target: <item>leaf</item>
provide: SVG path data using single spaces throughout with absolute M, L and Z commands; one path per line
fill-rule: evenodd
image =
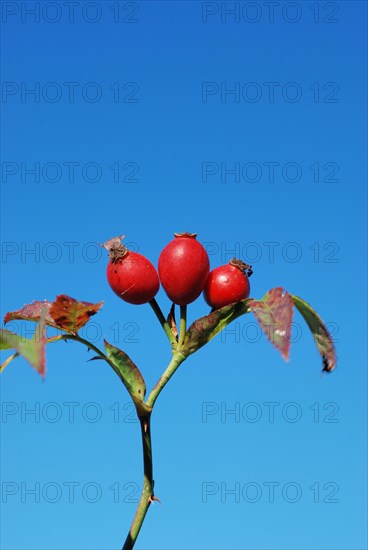
M 12 320 L 20 320 L 35 321 L 39 321 L 41 314 L 41 310 L 46 310 L 45 323 L 50 326 L 57 327 L 53 318 L 49 315 L 49 311 L 52 304 L 46 300 L 44 301 L 35 301 L 31 304 L 24 305 L 21 309 L 14 311 L 6 313 L 4 317 L 4 323 L 7 323 Z
M 295 296 L 292 296 L 295 306 L 301 314 L 310 328 L 318 349 L 322 357 L 323 365 L 322 371 L 332 372 L 336 365 L 336 353 L 332 338 L 323 321 L 312 307 L 306 302 L 299 297 Z
M 45 329 L 45 324 L 46 308 L 42 314 L 41 312 L 40 320 L 36 327 L 34 335 L 32 339 L 27 339 L 19 335 L 4 329 L 0 329 L 0 349 L 14 349 L 27 360 L 36 371 L 43 376 L 45 375 L 45 344 L 46 340 Z M 10 362 L 11 358 L 9 358 L 3 363 L 3 368 Z M 14 358 L 15 354 L 11 357 Z
M 78 301 L 66 295 L 59 295 L 51 305 L 49 312 L 49 314 L 54 321 L 56 326 L 68 332 L 75 334 L 89 321 L 90 317 L 96 314 L 103 304 L 103 301 L 96 304 Z
M 104 340 L 105 347 L 109 361 L 113 364 L 115 372 L 117 373 L 126 387 L 133 400 L 137 407 L 137 409 L 145 413 L 148 409 L 143 401 L 146 393 L 146 387 L 144 379 L 138 368 L 125 352 L 116 347 Z
M 208 342 L 229 324 L 238 317 L 250 311 L 248 306 L 249 300 L 246 299 L 230 305 L 222 307 L 212 312 L 208 315 L 197 320 L 191 325 L 186 333 L 183 346 L 180 351 L 185 357 L 193 353 Z
M 50 326 L 74 334 L 88 322 L 91 316 L 96 314 L 103 304 L 103 302 L 95 304 L 78 301 L 66 295 L 59 295 L 53 303 L 46 301 L 35 301 L 31 304 L 26 304 L 20 309 L 6 314 L 3 321 L 6 323 L 12 320 L 16 320 L 39 321 L 41 315 L 41 311 L 45 309 L 45 323 Z
M 291 326 L 293 311 L 293 300 L 290 294 L 280 287 L 270 289 L 261 300 L 248 299 L 248 304 L 254 314 L 267 337 L 281 353 L 284 359 L 288 361 L 289 355 Z

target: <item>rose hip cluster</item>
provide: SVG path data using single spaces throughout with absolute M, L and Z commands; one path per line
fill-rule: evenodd
M 121 242 L 124 237 L 116 237 L 108 241 L 103 245 L 109 252 L 109 261 L 107 269 L 107 276 L 108 282 L 114 292 L 123 300 L 132 304 L 143 304 L 151 301 L 155 296 L 161 283 L 167 295 L 172 302 L 181 306 L 188 305 L 198 298 L 203 291 L 205 301 L 214 310 L 249 297 L 250 290 L 249 278 L 252 273 L 251 267 L 240 260 L 233 258 L 228 264 L 220 266 L 210 271 L 210 265 L 208 255 L 203 246 L 196 240 L 196 234 L 186 233 L 176 233 L 174 239 L 165 246 L 160 255 L 158 263 L 158 274 L 152 263 L 144 256 L 136 252 L 128 250 Z

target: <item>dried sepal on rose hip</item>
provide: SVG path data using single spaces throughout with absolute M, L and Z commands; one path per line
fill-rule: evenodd
M 176 304 L 184 306 L 194 301 L 201 293 L 206 283 L 210 267 L 208 255 L 205 249 L 196 239 L 196 234 L 190 233 L 175 233 L 174 239 L 164 247 L 160 255 L 158 263 L 158 270 L 161 283 L 170 300 Z
M 129 303 L 137 305 L 143 304 L 151 301 L 156 294 L 159 288 L 159 279 L 155 268 L 151 262 L 144 256 L 136 252 L 130 250 L 121 242 L 124 236 L 119 236 L 113 238 L 101 245 L 109 251 L 109 260 L 107 268 L 107 279 L 110 286 L 115 293 L 123 300 Z
M 249 278 L 253 272 L 251 266 L 241 261 L 234 258 L 227 264 L 216 268 L 210 272 L 204 291 L 204 298 L 210 307 L 217 309 L 249 297 L 250 289 Z

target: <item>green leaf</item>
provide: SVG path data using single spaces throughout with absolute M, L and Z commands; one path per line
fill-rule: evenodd
M 240 316 L 250 311 L 247 299 L 241 301 L 221 308 L 212 312 L 208 315 L 197 320 L 190 326 L 185 336 L 183 347 L 179 350 L 184 356 L 188 356 L 196 351 L 207 343 L 230 323 Z
M 0 329 L 0 350 L 15 349 L 15 344 L 14 346 L 15 341 L 17 341 L 15 338 L 13 342 L 13 337 L 21 340 L 20 336 L 5 329 Z
M 125 352 L 104 340 L 104 343 L 108 359 L 112 364 L 115 371 L 121 379 L 128 391 L 137 407 L 138 411 L 147 412 L 147 408 L 144 403 L 144 399 L 146 392 L 146 387 L 144 379 L 138 368 Z
M 290 294 L 280 287 L 276 287 L 267 292 L 265 296 L 260 300 L 249 299 L 248 304 L 258 321 L 262 329 L 271 343 L 280 351 L 284 359 L 288 360 L 289 356 L 291 327 L 293 311 L 293 300 Z
M 17 353 L 25 358 L 37 372 L 43 376 L 45 375 L 45 344 L 46 340 L 45 333 L 45 326 L 46 308 L 41 314 L 39 323 L 37 324 L 33 339 L 27 339 L 17 334 L 4 329 L 0 329 L 0 349 L 15 349 Z M 16 355 L 15 353 L 2 364 L 2 370 Z
M 323 365 L 323 371 L 332 372 L 336 365 L 336 353 L 332 338 L 323 321 L 312 307 L 306 302 L 299 297 L 295 296 L 292 296 L 294 304 L 305 320 L 311 331 L 318 349 L 322 357 Z

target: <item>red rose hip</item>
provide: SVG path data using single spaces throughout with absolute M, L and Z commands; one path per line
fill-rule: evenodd
M 248 278 L 252 273 L 251 267 L 240 260 L 233 258 L 227 265 L 219 266 L 210 272 L 204 291 L 204 296 L 205 300 L 212 308 L 217 309 L 230 304 L 244 299 L 248 297 L 250 292 L 250 287 Z
M 186 233 L 180 234 L 176 233 L 174 238 L 161 252 L 158 263 L 158 270 L 161 283 L 170 300 L 179 305 L 184 306 L 194 301 L 201 293 L 206 283 L 210 268 L 209 263 L 208 255 L 205 249 L 196 239 L 196 234 Z
M 159 279 L 155 268 L 151 262 L 144 256 L 133 251 L 129 251 L 121 242 L 122 237 L 116 237 L 106 242 L 103 246 L 109 251 L 109 262 L 107 268 L 107 279 L 110 286 L 115 293 L 123 300 L 129 303 L 137 305 L 149 302 L 154 298 L 159 288 Z

